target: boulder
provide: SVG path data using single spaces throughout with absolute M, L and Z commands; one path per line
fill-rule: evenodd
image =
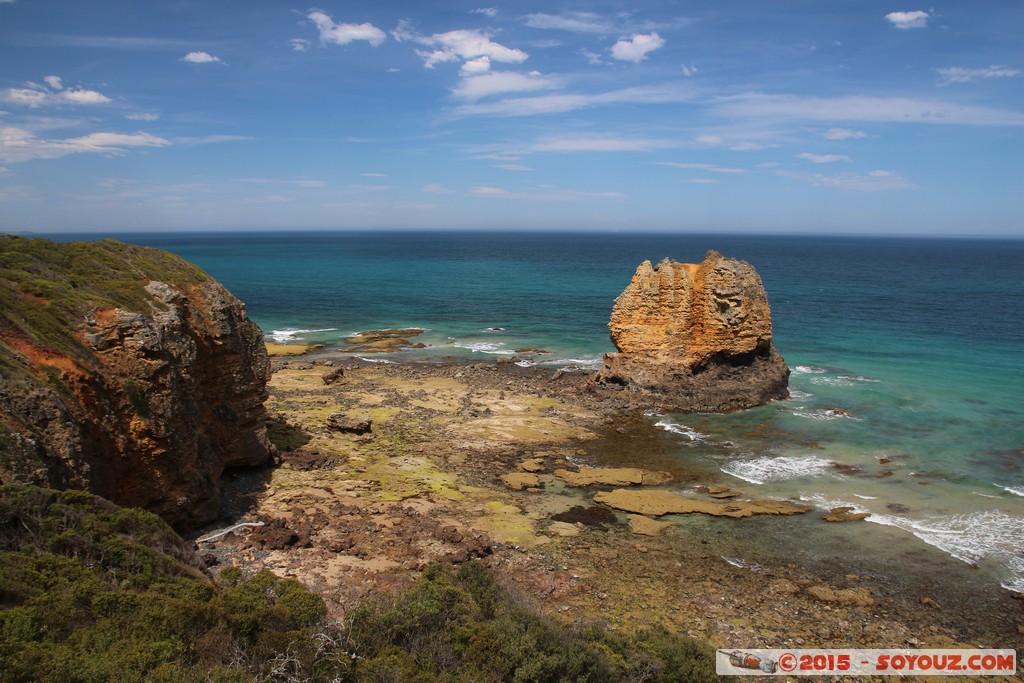
M 363 417 L 351 416 L 341 412 L 336 412 L 329 415 L 326 420 L 327 427 L 332 430 L 346 433 L 363 434 L 370 432 L 372 428 L 372 420 L 367 417 Z
M 630 284 L 616 300 L 609 324 L 611 339 L 619 353 L 607 354 L 595 380 L 600 386 L 619 387 L 650 396 L 649 401 L 663 409 L 684 412 L 730 412 L 788 397 L 789 370 L 773 345 L 770 307 L 760 278 L 752 265 L 710 251 L 701 264 L 686 264 L 664 259 L 656 266 L 645 260 L 637 269 Z

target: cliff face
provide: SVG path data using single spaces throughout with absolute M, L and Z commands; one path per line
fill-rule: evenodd
M 750 264 L 710 252 L 701 264 L 684 264 L 665 259 L 656 266 L 645 260 L 638 268 L 629 286 L 616 300 L 609 325 L 611 337 L 619 353 L 608 355 L 596 378 L 599 383 L 657 394 L 655 401 L 665 409 L 681 411 L 724 412 L 746 408 L 787 397 L 788 369 L 772 344 L 770 308 L 760 277 Z
M 120 504 L 147 508 L 177 527 L 197 526 L 218 517 L 220 506 L 220 477 L 227 466 L 265 464 L 270 456 L 263 405 L 270 368 L 260 329 L 246 317 L 244 305 L 199 269 L 165 252 L 111 242 L 58 244 L 42 240 L 0 237 L 0 483 L 18 482 L 88 490 Z

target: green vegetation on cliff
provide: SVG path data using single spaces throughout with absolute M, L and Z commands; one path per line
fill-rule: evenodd
M 17 334 L 41 347 L 74 356 L 80 355 L 81 346 L 73 334 L 88 310 L 113 307 L 144 313 L 151 309 L 145 287 L 153 279 L 177 287 L 201 283 L 211 279 L 201 269 L 168 252 L 106 240 L 95 242 L 55 242 L 40 238 L 30 239 L 0 234 L 0 331 Z M 0 349 L 6 340 L 0 337 Z
M 520 597 L 498 586 L 485 566 L 471 561 L 454 573 L 440 566 L 431 566 L 410 590 L 350 609 L 343 626 L 326 623 L 323 601 L 298 583 L 261 572 L 243 580 L 237 567 L 222 570 L 218 586 L 198 566 L 191 548 L 156 516 L 140 510 L 120 508 L 91 494 L 26 487 L 0 486 L 0 681 L 384 681 L 715 681 L 712 652 L 692 641 L 656 629 L 628 639 L 596 628 L 573 629 L 537 614 Z

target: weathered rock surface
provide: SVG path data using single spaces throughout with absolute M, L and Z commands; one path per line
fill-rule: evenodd
M 566 482 L 569 486 L 580 487 L 595 485 L 623 486 L 634 485 L 656 485 L 665 483 L 673 478 L 666 472 L 654 471 L 637 468 L 597 468 L 586 466 L 580 466 L 577 471 L 562 469 L 555 470 L 554 475 Z
M 270 459 L 264 403 L 270 366 L 260 329 L 246 317 L 244 305 L 204 272 L 169 253 L 107 241 L 60 244 L 6 236 L 0 239 L 0 483 L 18 482 L 89 490 L 122 505 L 148 508 L 181 529 L 214 520 L 220 512 L 220 478 L 226 467 L 262 465 Z
M 615 302 L 610 321 L 611 338 L 619 353 L 606 355 L 604 365 L 595 378 L 598 383 L 653 394 L 657 403 L 667 410 L 701 412 L 729 412 L 788 397 L 789 370 L 773 345 L 770 307 L 760 278 L 751 265 L 710 251 L 701 264 L 685 264 L 665 259 L 655 266 L 646 260 L 639 266 L 631 282 Z
M 372 431 L 372 420 L 364 416 L 351 416 L 341 412 L 337 412 L 329 415 L 326 419 L 326 424 L 329 429 L 341 432 L 357 434 L 364 434 Z

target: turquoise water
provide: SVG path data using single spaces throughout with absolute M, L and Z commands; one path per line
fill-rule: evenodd
M 804 498 L 825 509 L 844 504 L 872 513 L 869 522 L 841 535 L 860 534 L 861 552 L 885 553 L 894 543 L 924 544 L 979 567 L 985 576 L 1015 590 L 1024 590 L 1024 270 L 1024 241 L 928 240 L 763 236 L 485 233 L 290 233 L 286 234 L 132 236 L 129 240 L 171 250 L 200 265 L 247 303 L 250 316 L 272 337 L 336 343 L 347 334 L 370 328 L 423 327 L 428 349 L 402 354 L 404 359 L 445 356 L 492 358 L 525 346 L 551 350 L 538 364 L 590 371 L 611 348 L 606 325 L 613 302 L 643 258 L 700 261 L 708 248 L 752 262 L 762 277 L 772 306 L 776 345 L 792 369 L 793 399 L 733 415 L 650 415 L 673 441 L 678 459 L 756 495 Z

